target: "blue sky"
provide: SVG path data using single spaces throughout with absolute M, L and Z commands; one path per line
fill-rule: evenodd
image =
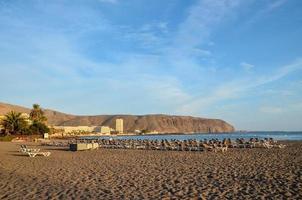
M 136 114 L 162 113 L 166 114 L 189 115 L 223 119 L 234 125 L 237 129 L 252 130 L 302 130 L 302 11 L 302 0 L 154 0 L 150 1 L 136 0 L 56 0 L 12 1 L 0 0 L 0 68 L 1 72 L 0 101 L 29 107 L 35 102 L 44 107 L 75 114 L 115 114 L 119 113 Z

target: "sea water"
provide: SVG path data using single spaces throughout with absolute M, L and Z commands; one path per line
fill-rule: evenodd
M 118 136 L 92 136 L 82 137 L 80 138 L 87 139 L 108 139 L 112 137 L 112 138 L 117 139 L 129 139 L 150 140 L 163 140 L 165 139 L 170 140 L 174 139 L 179 140 L 187 140 L 191 139 L 202 140 L 207 139 L 207 140 L 215 138 L 221 140 L 225 138 L 229 138 L 232 140 L 239 138 L 249 139 L 252 138 L 257 138 L 261 139 L 268 138 L 272 138 L 276 140 L 302 140 L 302 132 L 279 132 L 275 131 L 277 132 L 244 132 L 222 133 L 217 134 L 213 133 L 209 133 L 205 134 L 206 133 L 194 134 L 176 134 L 154 135 L 140 135 Z

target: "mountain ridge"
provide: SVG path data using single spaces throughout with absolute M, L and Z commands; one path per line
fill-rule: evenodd
M 68 114 L 61 112 L 49 109 L 43 109 L 49 125 L 58 126 L 106 126 L 115 127 L 115 120 L 118 118 L 124 118 L 124 128 L 125 132 L 133 132 L 136 130 L 141 130 L 156 131 L 160 133 L 199 133 L 218 132 L 216 133 L 225 132 L 232 132 L 235 130 L 233 126 L 223 120 L 219 119 L 211 119 L 199 117 L 158 114 L 136 115 L 123 114 L 111 115 L 78 115 Z M 19 112 L 29 113 L 31 109 L 24 107 L 0 102 L 0 115 L 3 115 L 12 110 Z

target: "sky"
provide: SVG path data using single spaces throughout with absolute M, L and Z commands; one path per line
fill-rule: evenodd
M 43 107 L 73 114 L 87 115 L 102 114 L 155 114 L 188 115 L 201 117 L 222 119 L 234 125 L 237 130 L 282 130 L 293 131 L 302 130 L 302 0 L 151 0 L 20 0 L 0 0 L 0 70 L 1 74 L 0 101 L 30 107 L 34 103 L 38 103 Z

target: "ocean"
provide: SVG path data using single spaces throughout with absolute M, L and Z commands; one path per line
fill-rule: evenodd
M 80 137 L 83 139 L 107 139 L 111 138 L 118 139 L 132 139 L 147 140 L 163 140 L 165 139 L 170 140 L 174 139 L 179 140 L 187 140 L 191 139 L 202 140 L 207 139 L 207 140 L 215 138 L 221 140 L 225 138 L 229 138 L 233 140 L 237 138 L 245 138 L 243 139 L 257 138 L 261 139 L 266 138 L 272 138 L 276 140 L 288 140 L 295 141 L 302 140 L 302 132 L 286 132 L 277 131 L 273 132 L 243 132 L 225 133 L 213 134 L 215 133 L 207 134 L 202 133 L 200 134 L 176 134 L 154 135 L 142 135 L 120 136 L 90 136 Z

